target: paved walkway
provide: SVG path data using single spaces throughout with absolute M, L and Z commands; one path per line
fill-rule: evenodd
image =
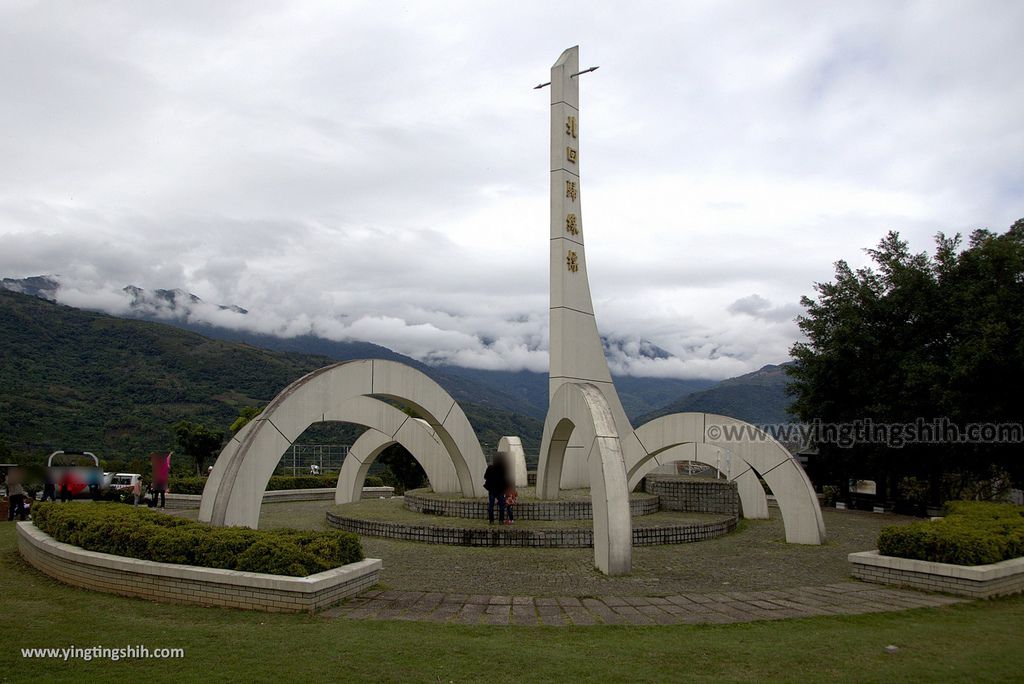
M 845 615 L 942 606 L 963 602 L 967 599 L 856 582 L 843 582 L 822 586 L 781 590 L 711 593 L 691 593 L 662 597 L 648 597 L 554 598 L 453 594 L 404 591 L 369 591 L 323 613 L 324 617 L 338 618 L 387 620 L 391 619 L 460 624 L 531 625 L 593 625 L 598 624 L 645 625 L 728 623 L 826 615 Z

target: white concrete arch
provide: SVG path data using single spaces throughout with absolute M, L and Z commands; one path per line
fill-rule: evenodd
M 392 434 L 373 428 L 366 430 L 351 447 L 343 462 L 336 487 L 335 504 L 344 504 L 360 500 L 363 485 L 370 467 L 383 450 L 395 444 L 401 444 L 422 467 L 434 491 L 444 493 L 460 493 L 461 489 L 456 470 L 442 443 L 425 420 L 412 418 L 401 421 L 398 430 Z M 398 409 L 388 406 L 391 411 L 404 416 Z
M 604 574 L 615 575 L 628 574 L 631 569 L 632 531 L 625 464 L 619 439 L 610 407 L 600 389 L 590 383 L 566 383 L 561 385 L 552 398 L 545 425 L 537 477 L 537 498 L 548 499 L 557 497 L 566 448 L 572 436 L 578 436 L 585 445 L 586 455 L 583 460 L 589 472 L 593 515 L 595 564 Z
M 629 474 L 628 486 L 631 492 L 644 477 L 657 467 L 681 461 L 699 462 L 720 470 L 727 480 L 736 482 L 744 519 L 765 519 L 769 517 L 767 497 L 755 471 L 744 461 L 737 457 L 732 457 L 728 451 L 720 447 L 706 444 L 688 443 L 674 446 L 659 452 L 637 465 Z
M 648 456 L 630 465 L 629 474 L 632 480 L 639 471 L 643 462 L 656 457 L 659 453 L 677 445 L 693 443 L 715 446 L 728 450 L 732 455 L 748 464 L 765 482 L 775 496 L 783 518 L 787 543 L 822 544 L 826 536 L 822 514 L 813 488 L 803 469 L 787 450 L 766 432 L 746 422 L 716 414 L 694 413 L 679 413 L 657 418 L 637 428 L 635 432 Z
M 515 486 L 518 488 L 523 488 L 528 486 L 528 474 L 525 456 L 525 452 L 520 438 L 515 436 L 504 436 L 499 439 L 497 451 L 508 454 L 511 460 Z
M 467 496 L 479 496 L 483 494 L 482 479 L 486 464 L 476 435 L 463 412 L 447 392 L 419 370 L 391 361 L 365 360 L 338 363 L 310 373 L 289 385 L 254 419 L 234 437 L 222 451 L 204 490 L 199 519 L 215 524 L 257 527 L 262 496 L 270 477 L 286 449 L 312 423 L 326 421 L 354 422 L 394 437 L 411 417 L 372 397 L 387 397 L 419 414 L 428 424 L 442 444 L 456 472 L 461 492 Z

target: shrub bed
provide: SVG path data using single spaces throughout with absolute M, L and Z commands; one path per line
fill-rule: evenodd
M 909 525 L 885 527 L 878 537 L 878 550 L 881 555 L 961 565 L 984 565 L 1024 556 L 1024 507 L 990 502 L 958 501 L 947 503 L 947 515 L 942 520 L 917 522 Z
M 245 528 L 217 527 L 153 511 L 109 503 L 95 502 L 87 504 L 40 503 L 33 508 L 33 521 L 38 528 L 58 541 L 92 551 L 152 561 L 233 570 L 302 577 L 363 560 L 363 552 L 357 535 L 337 531 L 319 532 L 292 530 L 253 530 Z
M 268 484 L 267 491 L 298 489 L 333 488 L 337 485 L 338 474 L 336 473 L 316 476 L 309 475 L 295 476 L 272 476 Z M 193 494 L 202 495 L 207 479 L 203 477 L 171 477 L 168 482 L 169 491 L 178 494 Z

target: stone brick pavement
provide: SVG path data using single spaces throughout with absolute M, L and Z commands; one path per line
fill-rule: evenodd
M 660 597 L 613 596 L 595 597 L 543 597 L 452 594 L 405 591 L 368 591 L 322 613 L 323 617 L 336 618 L 388 620 L 393 619 L 459 624 L 528 625 L 558 626 L 611 624 L 624 625 L 715 624 L 827 615 L 847 615 L 942 606 L 964 602 L 962 598 L 855 582 L 843 582 L 819 586 L 779 590 L 712 593 L 689 593 Z

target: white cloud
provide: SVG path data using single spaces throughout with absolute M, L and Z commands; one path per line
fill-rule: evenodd
M 1019 217 L 1024 181 L 1024 79 L 1019 78 L 1024 5 L 1014 2 L 722 3 L 394 3 L 111 3 L 64 6 L 13 1 L 0 9 L 0 276 L 61 273 L 63 302 L 115 311 L 125 306 L 120 287 L 183 288 L 209 302 L 195 313 L 219 324 L 247 326 L 264 332 L 367 339 L 425 360 L 492 368 L 547 368 L 547 92 L 531 90 L 567 43 L 580 42 L 583 62 L 603 67 L 583 79 L 581 157 L 587 258 L 602 333 L 653 341 L 678 358 L 649 358 L 630 347 L 611 359 L 615 370 L 640 375 L 725 377 L 783 360 L 799 332 L 792 320 L 800 296 L 830 277 L 835 259 L 865 263 L 863 252 L 889 229 L 900 229 L 916 249 L 928 249 L 933 233 L 1007 227 Z M 221 302 L 249 309 L 245 317 L 216 308 Z

